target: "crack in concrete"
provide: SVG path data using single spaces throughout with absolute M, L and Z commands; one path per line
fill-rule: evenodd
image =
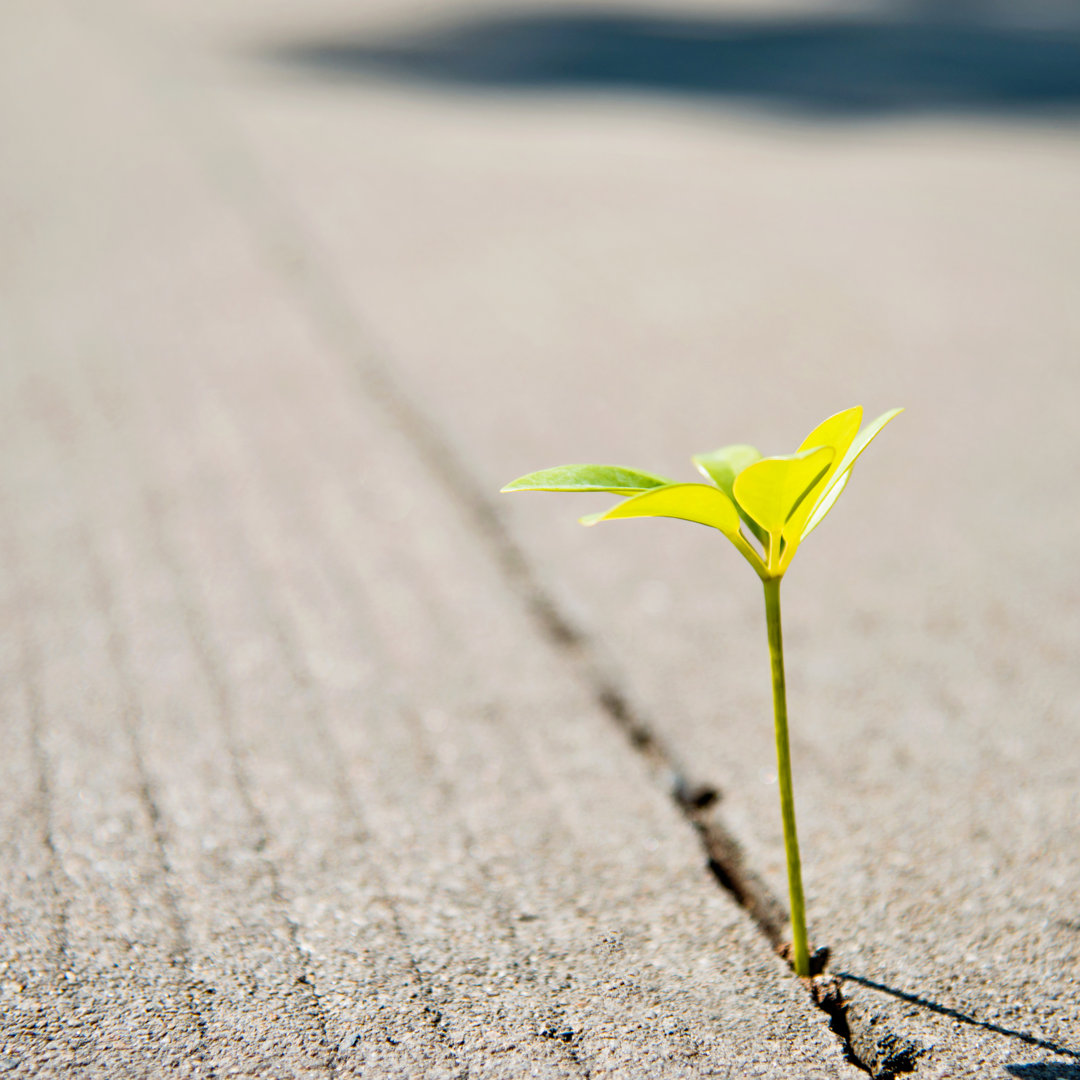
M 715 802 L 720 793 L 713 785 L 690 781 L 673 752 L 634 705 L 600 657 L 600 651 L 589 635 L 576 625 L 541 586 L 530 563 L 498 512 L 481 490 L 452 445 L 416 404 L 403 395 L 369 349 L 346 301 L 325 274 L 312 274 L 314 261 L 298 227 L 289 230 L 275 214 L 275 237 L 288 236 L 288 249 L 297 254 L 289 275 L 299 284 L 316 327 L 327 335 L 328 343 L 356 373 L 363 390 L 381 406 L 490 547 L 501 572 L 554 647 L 570 661 L 596 701 L 647 764 L 654 779 L 662 785 L 698 834 L 710 868 L 719 882 L 746 911 L 774 949 L 778 946 L 788 919 L 786 908 L 744 859 L 738 839 L 717 820 L 703 821 L 699 811 Z M 919 1049 L 891 1031 L 875 1030 L 876 1014 L 852 1011 L 840 991 L 827 1005 L 813 998 L 830 1019 L 830 1027 L 842 1041 L 849 1061 L 878 1080 L 890 1080 L 899 1073 L 914 1071 Z M 279 242 L 267 253 L 276 264 Z M 889 1045 L 903 1045 L 902 1054 L 888 1052 Z M 261 236 L 263 231 L 255 224 L 252 230 Z

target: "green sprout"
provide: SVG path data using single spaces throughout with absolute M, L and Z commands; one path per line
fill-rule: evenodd
M 795 972 L 803 978 L 810 975 L 804 903 L 791 774 L 780 606 L 780 583 L 799 545 L 823 520 L 847 484 L 855 462 L 867 445 L 902 409 L 890 410 L 860 430 L 862 410 L 858 405 L 831 416 L 812 431 L 794 454 L 764 458 L 755 448 L 740 443 L 692 458 L 697 468 L 711 483 L 681 483 L 628 468 L 598 465 L 569 465 L 533 472 L 510 483 L 501 491 L 609 492 L 627 499 L 606 512 L 582 517 L 583 524 L 633 517 L 670 517 L 709 525 L 726 535 L 763 581 L 772 679 L 778 774 L 787 863 Z

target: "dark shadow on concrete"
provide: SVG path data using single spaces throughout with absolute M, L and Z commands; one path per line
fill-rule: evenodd
M 1048 1063 L 1005 1065 L 1006 1072 L 1023 1080 L 1080 1080 L 1080 1065 Z
M 1023 114 L 1080 110 L 1080 19 L 1073 5 L 1071 17 L 1025 23 L 991 18 L 979 0 L 894 3 L 869 6 L 865 13 L 760 19 L 607 9 L 525 10 L 480 16 L 373 41 L 343 34 L 265 47 L 261 55 L 326 78 L 384 78 L 414 81 L 474 91 L 635 93 L 743 103 L 838 118 L 943 112 Z
M 839 972 L 840 977 L 844 980 L 873 989 L 962 1023 L 969 1024 L 1005 1036 L 1017 1039 L 1029 1045 L 1080 1061 L 1080 1050 L 1074 1050 L 1037 1037 L 1029 1033 L 1007 1028 L 966 1014 L 960 1011 L 849 972 Z M 1075 1070 L 1065 1075 L 1065 1080 L 1080 1080 L 1080 1066 L 1066 1064 L 1061 1066 L 1023 1065 L 1009 1066 L 1008 1069 L 1062 1068 Z M 1014 1075 L 1041 1076 L 1035 1073 L 1018 1073 Z M 1046 1076 L 1056 1078 L 1059 1074 L 1053 1073 Z

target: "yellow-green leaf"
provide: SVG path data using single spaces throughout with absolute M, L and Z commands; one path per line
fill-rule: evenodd
M 734 444 L 707 453 L 695 455 L 691 460 L 702 474 L 711 479 L 730 497 L 735 477 L 745 468 L 761 459 L 762 454 L 755 448 L 746 444 Z
M 797 508 L 790 514 L 784 525 L 782 532 L 788 562 L 804 533 L 806 524 L 815 507 L 836 474 L 842 460 L 857 434 L 863 411 L 859 405 L 837 413 L 823 421 L 805 438 L 799 448 L 800 452 L 819 447 L 833 448 L 834 456 L 828 468 L 805 494 Z
M 835 483 L 830 485 L 828 489 L 815 506 L 803 530 L 802 536 L 803 540 L 812 532 L 828 512 L 845 488 L 851 475 L 851 470 L 849 469 L 838 475 Z
M 858 432 L 863 410 L 861 406 L 854 406 L 831 416 L 816 427 L 803 441 L 798 448 L 799 452 L 823 446 L 832 446 L 836 453 L 835 463 L 838 464 Z
M 502 492 L 529 491 L 549 491 L 572 492 L 604 491 L 616 494 L 634 494 L 673 483 L 673 481 L 636 470 L 618 466 L 596 465 L 568 465 L 541 470 L 528 474 L 513 481 L 502 488 Z
M 605 491 L 625 497 L 627 501 L 609 511 L 580 519 L 585 524 L 630 517 L 670 517 L 701 523 L 724 532 L 765 582 L 782 577 L 802 539 L 824 518 L 848 482 L 854 462 L 878 432 L 902 410 L 890 410 L 858 432 L 862 409 L 857 406 L 837 413 L 814 428 L 794 455 L 762 459 L 757 450 L 744 444 L 730 445 L 692 459 L 699 470 L 715 484 L 684 484 L 629 468 L 603 465 L 568 465 L 531 473 L 508 484 L 502 491 Z M 751 544 L 749 532 L 761 541 L 765 556 Z
M 904 409 L 895 408 L 883 414 L 864 427 L 851 443 L 810 513 L 803 532 L 804 536 L 809 534 L 820 522 L 828 512 L 845 487 L 855 462 L 869 444 L 885 426 Z
M 761 453 L 752 446 L 745 444 L 733 444 L 708 453 L 696 455 L 691 460 L 701 473 L 714 481 L 720 489 L 733 498 L 733 486 L 736 476 L 747 467 L 761 459 Z M 766 532 L 747 514 L 737 506 L 743 522 L 762 544 L 766 543 Z
M 732 500 L 716 487 L 698 483 L 683 483 L 657 488 L 632 497 L 604 513 L 590 515 L 581 519 L 583 524 L 592 525 L 601 521 L 637 517 L 670 517 L 699 523 L 716 528 L 731 538 L 739 535 L 740 517 Z
M 736 502 L 771 536 L 778 538 L 785 523 L 800 504 L 806 494 L 827 470 L 836 453 L 831 447 L 820 447 L 788 456 L 765 458 L 742 471 L 736 478 L 733 489 Z

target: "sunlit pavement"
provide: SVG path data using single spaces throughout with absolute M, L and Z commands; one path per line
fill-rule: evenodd
M 689 455 L 734 441 L 788 453 L 821 418 L 853 403 L 907 409 L 862 459 L 842 501 L 800 552 L 784 587 L 791 724 L 811 937 L 828 945 L 852 1002 L 928 1076 L 1070 1076 L 1080 1061 L 1080 808 L 1078 804 L 1078 462 L 1080 30 L 1073 6 L 1033 5 L 1022 19 L 999 4 L 645 6 L 146 3 L 14 4 L 3 14 L 2 322 L 6 753 L 4 780 L 5 1062 L 30 1076 L 79 1066 L 116 1076 L 141 1058 L 160 1073 L 433 1075 L 857 1075 L 822 1015 L 728 895 L 715 887 L 694 833 L 595 696 L 599 670 L 692 780 L 722 791 L 713 812 L 775 895 L 785 895 L 760 586 L 720 536 L 670 520 L 577 527 L 604 499 L 496 495 L 510 477 L 562 461 L 610 461 L 693 480 Z M 537 606 L 582 635 L 574 649 L 549 643 Z M 879 1071 L 888 1061 L 880 1039 L 861 1055 Z

